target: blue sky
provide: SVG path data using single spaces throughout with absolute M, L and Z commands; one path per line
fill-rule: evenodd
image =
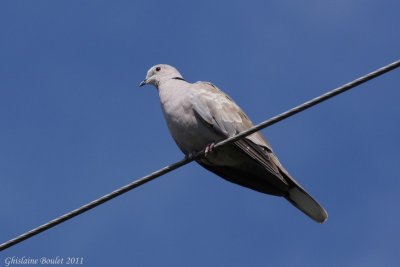
M 200 1 L 196 3 L 176 0 L 164 1 L 1 1 L 0 6 L 0 203 L 0 242 L 6 241 L 161 167 L 181 159 L 182 155 L 170 137 L 163 119 L 156 90 L 150 87 L 137 88 L 150 66 L 165 63 L 176 66 L 188 81 L 206 80 L 214 83 L 234 98 L 256 123 L 268 118 L 399 58 L 400 37 L 398 29 L 400 2 L 392 0 L 372 1 Z M 0 253 L 1 266 L 6 257 L 83 257 L 86 266 L 397 266 L 398 260 L 400 182 L 398 173 L 399 157 L 400 74 L 398 69 L 330 101 L 286 120 L 263 131 L 286 168 L 329 212 L 329 220 L 323 225 L 316 224 L 282 199 L 261 194 L 227 182 L 193 163 L 138 188 L 99 207 Z

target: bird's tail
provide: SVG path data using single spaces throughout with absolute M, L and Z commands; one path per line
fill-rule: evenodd
M 293 205 L 300 210 L 305 214 L 315 221 L 319 223 L 323 223 L 328 219 L 328 215 L 325 209 L 303 189 L 301 185 L 292 178 L 279 162 L 276 157 L 272 159 L 278 164 L 280 174 L 285 178 L 289 186 L 289 190 L 285 192 L 283 196 Z
M 323 223 L 328 219 L 328 215 L 325 209 L 315 200 L 302 188 L 298 184 L 293 184 L 293 187 L 290 188 L 284 197 L 292 204 L 308 216 L 314 220 L 319 223 Z

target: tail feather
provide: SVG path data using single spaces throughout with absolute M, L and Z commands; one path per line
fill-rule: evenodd
M 302 187 L 297 181 L 292 178 L 289 174 L 283 167 L 276 158 L 275 159 L 278 164 L 280 173 L 286 180 L 289 184 L 289 190 L 283 195 L 289 202 L 308 216 L 312 219 L 319 223 L 323 223 L 328 219 L 328 215 L 325 209 L 312 197 Z
M 319 223 L 323 223 L 327 220 L 328 216 L 326 210 L 315 200 L 304 190 L 300 187 L 295 185 L 291 188 L 290 188 L 285 197 L 288 201 L 308 216 L 314 220 Z

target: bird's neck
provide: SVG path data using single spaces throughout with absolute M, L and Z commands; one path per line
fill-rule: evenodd
M 186 92 L 188 87 L 186 85 L 188 84 L 185 80 L 181 79 L 169 79 L 167 80 L 161 81 L 158 85 L 158 89 L 161 102 L 164 103 L 170 101 L 176 101 L 180 99 L 186 95 L 185 90 Z
M 154 84 L 157 88 L 158 89 L 164 85 L 170 83 L 172 81 L 185 81 L 180 75 L 174 74 L 171 74 L 164 76 L 158 79 Z

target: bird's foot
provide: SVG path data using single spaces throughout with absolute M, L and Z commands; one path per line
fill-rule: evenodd
M 207 145 L 204 150 L 204 157 L 207 157 L 209 154 L 213 153 L 213 149 L 214 149 L 215 144 L 214 142 Z M 200 153 L 202 151 L 192 151 L 187 154 L 185 154 L 185 160 L 190 159 L 191 159 Z
M 208 144 L 205 148 L 204 156 L 207 157 L 211 152 L 212 154 L 215 145 L 214 141 L 213 143 Z

